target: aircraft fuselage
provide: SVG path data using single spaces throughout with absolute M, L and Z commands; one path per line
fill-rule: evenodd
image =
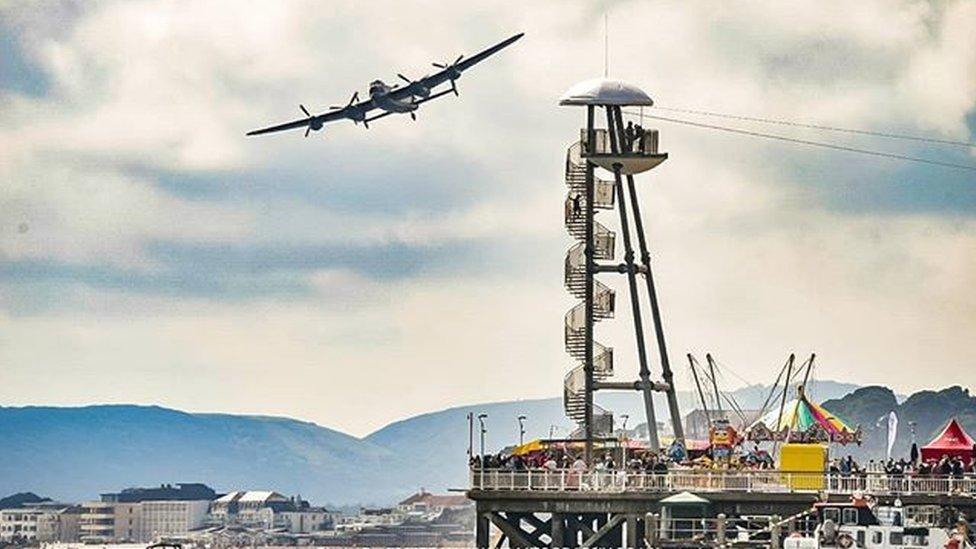
M 369 89 L 369 94 L 376 107 L 388 112 L 403 113 L 408 113 L 416 110 L 419 106 L 414 103 L 411 96 L 409 100 L 397 100 L 390 96 L 389 94 L 394 88 L 378 80 L 371 82 Z

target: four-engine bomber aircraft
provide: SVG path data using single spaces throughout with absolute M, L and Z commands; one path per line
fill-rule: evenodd
M 524 33 L 519 33 L 467 59 L 462 55 L 450 64 L 432 63 L 441 71 L 413 81 L 401 74 L 396 75 L 407 83 L 390 86 L 378 79 L 369 84 L 370 99 L 358 103 L 359 95 L 356 91 L 346 106 L 331 106 L 329 112 L 313 115 L 302 105 L 298 105 L 307 118 L 248 132 L 247 135 L 257 135 L 305 127 L 305 138 L 312 131 L 318 131 L 327 123 L 348 118 L 357 124 L 362 122 L 367 129 L 370 122 L 394 113 L 408 113 L 415 121 L 416 117 L 415 112 L 421 104 L 449 93 L 458 94 L 455 82 L 460 77 L 462 72 L 501 50 L 521 38 Z M 450 82 L 450 88 L 435 92 L 435 87 L 446 82 Z M 378 109 L 384 112 L 370 116 L 370 112 Z

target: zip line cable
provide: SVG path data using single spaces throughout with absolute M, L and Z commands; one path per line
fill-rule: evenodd
M 962 141 L 925 137 L 894 133 L 814 124 L 768 118 L 739 115 L 692 109 L 662 107 L 656 105 L 651 108 L 663 111 L 701 115 L 730 119 L 813 129 L 879 137 L 890 138 L 964 147 L 976 148 L 976 143 Z
M 903 155 L 870 150 L 801 139 L 784 136 L 697 122 L 648 114 L 642 114 L 631 111 L 623 111 L 630 115 L 639 116 L 642 120 L 646 118 L 703 128 L 750 136 L 776 140 L 843 151 L 921 163 L 951 168 L 976 171 L 976 165 L 959 164 Z

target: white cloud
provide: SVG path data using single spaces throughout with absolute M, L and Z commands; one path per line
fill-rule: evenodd
M 609 10 L 611 73 L 643 85 L 660 104 L 966 138 L 965 115 L 976 107 L 976 52 L 966 46 L 976 31 L 973 3 L 762 3 L 729 7 L 709 3 L 533 4 L 354 3 L 238 3 L 211 1 L 86 4 L 65 28 L 31 23 L 31 55 L 52 83 L 48 94 L 33 99 L 7 92 L 0 118 L 0 252 L 6 261 L 33 259 L 148 270 L 160 268 L 146 249 L 152 241 L 279 246 L 337 243 L 443 244 L 498 239 L 512 244 L 514 265 L 482 272 L 458 268 L 413 278 L 367 279 L 340 268 L 307 272 L 314 295 L 303 301 L 260 298 L 230 304 L 199 296 L 152 297 L 69 284 L 59 290 L 84 311 L 46 310 L 5 316 L 0 361 L 9 365 L 0 397 L 9 403 L 116 401 L 158 402 L 188 408 L 289 414 L 362 433 L 402 414 L 465 401 L 555 395 L 569 362 L 561 350 L 562 311 L 572 303 L 562 290 L 559 250 L 571 243 L 561 227 L 563 154 L 582 120 L 582 111 L 555 106 L 557 96 L 573 82 L 602 72 L 602 9 Z M 708 350 L 760 382 L 789 351 L 820 353 L 822 375 L 896 384 L 905 391 L 930 382 L 911 373 L 924 362 L 948 376 L 966 358 L 976 302 L 967 286 L 976 274 L 973 216 L 921 213 L 833 211 L 828 189 L 804 189 L 805 174 L 788 172 L 802 150 L 661 124 L 662 142 L 672 159 L 640 182 L 674 362 L 688 350 Z M 342 124 L 304 141 L 299 133 L 258 139 L 242 137 L 245 130 L 297 116 L 298 101 L 316 109 L 342 101 L 374 77 L 420 76 L 431 62 L 470 52 L 520 30 L 526 38 L 458 81 L 463 95 L 425 106 L 417 123 L 391 116 L 368 131 Z M 257 172 L 281 175 L 280 193 L 194 195 L 195 177 L 244 178 Z M 619 292 L 617 321 L 601 326 L 601 338 L 620 347 L 620 372 L 633 369 L 625 292 Z M 320 189 L 285 192 L 297 167 L 322 176 Z M 403 207 L 355 208 L 357 185 L 386 206 L 401 195 Z M 23 302 L 32 286 L 22 283 L 0 286 L 0 297 Z M 157 172 L 186 177 L 182 193 L 160 183 Z M 836 156 L 837 176 L 861 157 Z M 821 169 L 832 153 L 816 151 L 808 158 Z M 109 384 L 85 383 L 99 374 L 114 376 Z M 867 159 L 882 172 L 889 161 Z M 535 254 L 547 242 L 553 257 Z

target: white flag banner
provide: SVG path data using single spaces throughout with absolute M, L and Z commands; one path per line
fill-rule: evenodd
M 887 459 L 891 459 L 893 448 L 897 434 L 898 419 L 895 412 L 891 411 L 888 415 L 887 420 Z

